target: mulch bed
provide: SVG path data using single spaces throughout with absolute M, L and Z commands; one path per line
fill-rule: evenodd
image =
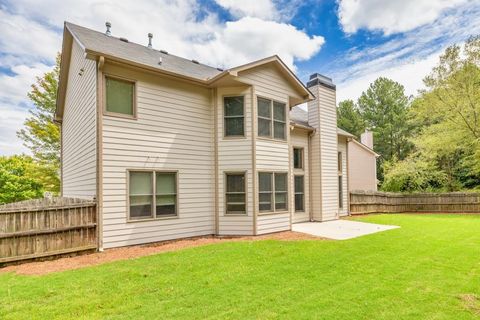
M 223 237 L 207 236 L 168 241 L 161 242 L 144 245 L 132 246 L 105 250 L 104 252 L 99 252 L 71 257 L 62 258 L 54 260 L 28 263 L 8 266 L 0 269 L 0 272 L 13 272 L 24 275 L 42 275 L 50 273 L 76 269 L 102 264 L 115 261 L 129 259 L 188 248 L 223 242 L 242 241 L 252 241 L 265 240 L 269 239 L 286 241 L 307 240 L 321 240 L 321 238 L 297 232 L 288 231 L 271 234 L 258 236 L 234 237 Z

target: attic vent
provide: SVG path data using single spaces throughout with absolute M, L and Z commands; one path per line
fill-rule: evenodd
M 169 53 L 165 50 L 160 50 L 161 53 L 169 55 L 167 54 Z
M 119 40 L 127 43 L 129 42 L 128 39 L 122 37 L 120 38 L 119 39 Z
M 196 60 L 194 60 L 192 59 L 191 61 L 196 64 L 198 64 L 200 63 Z
M 217 68 L 217 70 L 222 72 L 223 71 L 225 70 L 221 68 Z

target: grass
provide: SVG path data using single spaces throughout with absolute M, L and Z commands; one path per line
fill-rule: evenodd
M 480 319 L 480 216 L 426 215 L 378 215 L 358 218 L 362 221 L 398 225 L 402 228 L 346 241 L 269 241 L 225 243 L 194 248 L 82 269 L 41 276 L 24 276 L 0 273 L 0 319 L 153 319 L 375 319 Z

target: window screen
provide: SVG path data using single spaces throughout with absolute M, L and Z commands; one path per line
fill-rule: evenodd
M 106 111 L 108 112 L 134 116 L 134 88 L 135 84 L 132 82 L 110 78 L 111 77 L 106 77 Z

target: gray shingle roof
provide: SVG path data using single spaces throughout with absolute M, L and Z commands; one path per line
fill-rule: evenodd
M 130 42 L 125 42 L 115 37 L 70 23 L 66 21 L 65 25 L 77 40 L 89 51 L 130 61 L 158 69 L 200 80 L 206 80 L 215 76 L 222 72 L 216 68 L 202 64 L 195 63 L 190 60 L 173 55 L 160 52 L 159 50 L 152 49 L 142 45 Z M 158 64 L 160 56 L 162 59 L 162 64 Z
M 294 124 L 298 124 L 298 125 L 310 127 L 308 123 L 308 112 L 300 107 L 296 106 L 297 107 L 292 108 L 289 115 L 290 115 L 290 119 Z M 355 136 L 340 128 L 337 128 L 337 134 L 340 135 L 353 138 Z

